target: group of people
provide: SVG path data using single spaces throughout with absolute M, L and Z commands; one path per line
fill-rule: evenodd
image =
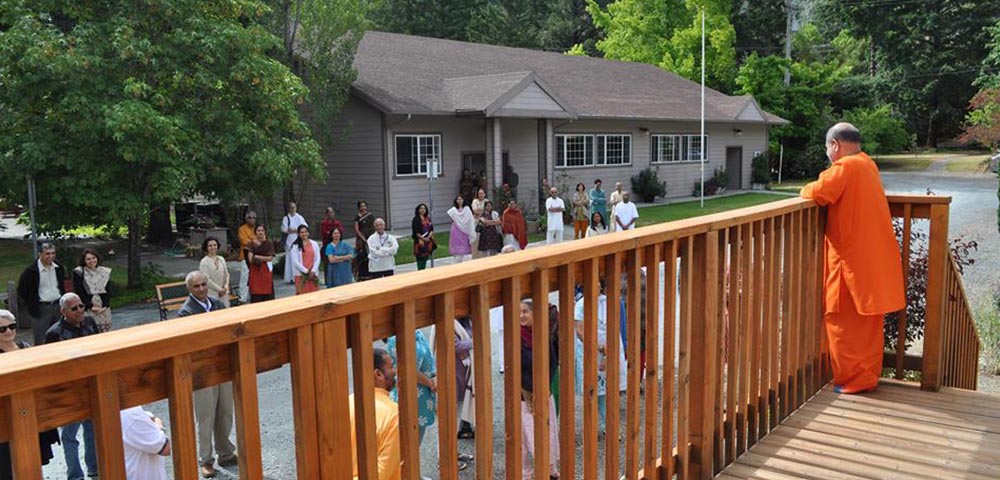
M 571 200 L 571 216 L 574 227 L 574 239 L 588 238 L 617 231 L 634 229 L 639 216 L 637 208 L 631 200 L 631 193 L 623 190 L 621 182 L 616 182 L 616 189 L 608 196 L 602 188 L 602 180 L 598 179 L 594 183 L 594 188 L 588 192 L 583 182 L 577 184 Z M 549 197 L 545 200 L 546 220 L 546 244 L 562 242 L 564 225 L 563 216 L 567 209 L 565 201 L 559 197 L 559 189 L 553 186 L 548 189 Z M 611 217 L 607 215 L 610 207 Z
M 493 201 L 487 198 L 484 189 L 479 189 L 471 203 L 466 204 L 466 198 L 461 194 L 457 195 L 447 213 L 452 222 L 449 239 L 449 253 L 457 264 L 474 258 L 491 256 L 505 251 L 518 251 L 527 247 L 527 224 L 523 213 L 516 199 L 512 197 L 508 199 L 506 208 L 501 212 L 497 210 Z M 413 227 L 417 226 L 416 216 Z M 420 263 L 418 258 L 418 268 L 422 268 Z M 416 228 L 413 235 L 417 235 Z

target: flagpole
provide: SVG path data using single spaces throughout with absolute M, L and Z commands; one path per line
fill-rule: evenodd
M 701 107 L 700 126 L 701 164 L 700 206 L 704 208 L 705 184 L 705 163 L 706 159 L 705 130 L 705 12 L 703 6 L 701 12 L 701 79 Z

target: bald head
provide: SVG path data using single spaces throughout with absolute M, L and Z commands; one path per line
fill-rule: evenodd
M 860 131 L 850 123 L 842 122 L 836 124 L 828 130 L 826 137 L 826 153 L 831 162 L 836 162 L 843 157 L 858 154 L 861 150 L 861 144 L 862 140 Z

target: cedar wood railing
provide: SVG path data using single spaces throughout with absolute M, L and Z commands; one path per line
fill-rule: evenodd
M 90 417 L 95 425 L 101 473 L 104 478 L 124 478 L 119 409 L 168 398 L 175 478 L 195 480 L 198 476 L 192 391 L 233 380 L 241 478 L 260 479 L 263 473 L 256 374 L 290 363 L 297 478 L 342 479 L 351 478 L 348 370 L 371 373 L 373 340 L 397 334 L 403 478 L 419 478 L 414 338 L 416 329 L 436 324 L 438 375 L 447 380 L 454 376 L 454 317 L 469 314 L 475 323 L 473 359 L 476 372 L 492 372 L 488 309 L 503 304 L 505 364 L 503 405 L 505 428 L 504 470 L 508 479 L 520 478 L 521 453 L 519 301 L 534 298 L 535 391 L 536 478 L 548 478 L 547 408 L 548 296 L 559 291 L 559 332 L 573 332 L 573 286 L 582 283 L 585 299 L 597 298 L 600 278 L 605 279 L 609 306 L 618 305 L 623 272 L 626 280 L 628 359 L 639 358 L 642 266 L 653 286 L 664 276 L 664 323 L 658 324 L 659 288 L 646 288 L 646 378 L 634 362 L 628 362 L 623 433 L 618 395 L 608 395 L 605 451 L 618 453 L 620 432 L 626 446 L 623 466 L 617 454 L 605 455 L 604 478 L 709 478 L 753 445 L 827 383 L 821 300 L 823 212 L 811 201 L 789 199 L 770 204 L 357 284 L 330 290 L 132 328 L 0 356 L 0 440 L 10 439 L 18 479 L 41 479 L 37 431 Z M 947 222 L 947 198 L 891 197 L 894 211 L 902 208 L 915 217 L 928 211 L 932 220 L 932 270 L 928 300 L 927 335 L 922 362 L 925 386 L 933 388 L 951 371 L 968 371 L 968 360 L 942 362 L 942 357 L 969 351 L 955 339 L 952 326 L 968 325 L 967 314 L 942 323 L 945 280 L 951 278 L 949 292 L 961 291 L 957 276 L 946 277 L 940 239 Z M 583 472 L 576 471 L 574 387 L 572 334 L 559 335 L 561 410 L 559 421 L 561 478 L 598 478 L 596 302 L 586 302 L 584 327 Z M 373 375 L 353 374 L 361 478 L 375 478 Z M 493 385 L 489 374 L 476 375 L 476 478 L 493 478 Z M 457 478 L 455 382 L 439 382 L 438 409 L 441 478 Z M 608 372 L 618 372 L 618 341 L 608 342 Z M 618 308 L 609 308 L 609 335 L 617 330 Z M 618 392 L 617 375 L 608 375 L 608 392 Z

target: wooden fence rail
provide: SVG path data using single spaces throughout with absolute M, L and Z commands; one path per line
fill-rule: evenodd
M 118 409 L 168 398 L 176 479 L 197 478 L 192 392 L 202 387 L 233 381 L 241 478 L 263 477 L 256 374 L 290 364 L 298 478 L 351 479 L 350 401 L 353 397 L 360 478 L 377 478 L 372 341 L 397 335 L 400 424 L 404 479 L 420 478 L 414 338 L 417 329 L 435 325 L 439 377 L 454 378 L 454 318 L 468 314 L 474 323 L 474 350 L 477 478 L 493 478 L 493 403 L 488 309 L 503 305 L 505 375 L 502 386 L 505 435 L 503 456 L 506 479 L 519 479 L 526 459 L 522 455 L 520 302 L 533 299 L 532 362 L 535 446 L 533 466 L 537 479 L 549 475 L 548 422 L 549 297 L 557 291 L 561 404 L 559 421 L 551 424 L 560 433 L 560 475 L 575 478 L 575 414 L 583 414 L 583 478 L 598 479 L 600 445 L 606 450 L 603 477 L 708 479 L 753 445 L 827 383 L 821 301 L 823 213 L 812 201 L 789 199 L 765 205 L 351 285 L 325 291 L 132 328 L 0 356 L 0 441 L 11 439 L 13 461 L 18 479 L 41 479 L 38 445 L 33 439 L 38 431 L 89 418 L 95 421 L 102 471 L 117 479 L 123 470 Z M 607 375 L 607 431 L 602 441 L 597 428 L 598 318 L 606 314 L 610 339 L 617 335 L 622 296 L 626 307 L 627 373 L 624 419 L 619 418 L 618 375 Z M 455 383 L 438 383 L 440 478 L 458 478 Z M 584 390 L 582 413 L 574 409 L 573 290 L 579 284 L 583 290 Z M 607 343 L 607 372 L 618 372 L 618 341 Z M 646 330 L 645 373 L 638 363 L 642 325 Z M 598 306 L 602 280 L 609 308 L 603 313 Z M 619 433 L 624 442 L 624 464 L 619 464 Z

